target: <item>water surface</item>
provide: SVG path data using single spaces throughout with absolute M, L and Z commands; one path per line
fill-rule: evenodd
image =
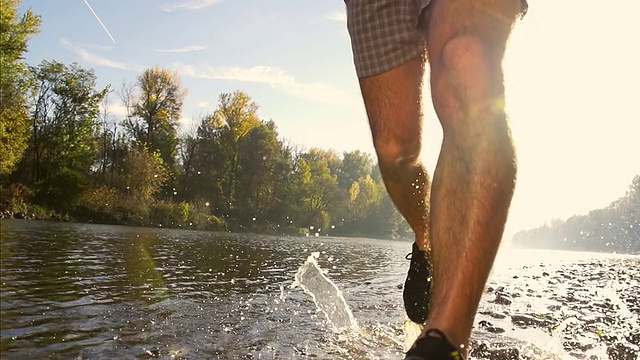
M 2 220 L 0 246 L 1 306 L 0 350 L 2 359 L 130 359 L 151 357 L 197 359 L 280 359 L 303 358 L 338 359 L 402 359 L 402 324 L 404 317 L 400 288 L 409 264 L 404 258 L 410 247 L 410 243 L 369 239 L 301 238 L 78 224 Z M 624 340 L 638 331 L 638 277 L 624 275 L 639 263 L 636 257 L 575 253 L 510 251 L 500 255 L 478 318 L 474 339 L 476 346 L 501 342 L 503 349 L 522 347 L 528 341 L 533 349 L 544 348 L 562 358 L 607 358 L 613 346 L 624 341 L 620 351 L 634 351 L 634 338 Z M 299 288 L 291 288 L 296 272 L 312 252 L 319 252 L 318 265 L 338 286 L 361 329 L 359 334 L 337 333 L 310 297 Z M 572 340 L 589 347 L 571 354 L 563 337 L 576 327 L 573 318 L 586 324 L 598 324 L 590 334 L 587 330 L 575 331 Z M 557 314 L 551 324 L 519 325 L 512 317 L 519 314 L 541 317 Z M 570 295 L 575 299 L 591 301 L 596 308 L 572 306 Z M 599 339 L 598 330 L 615 335 L 617 339 L 606 342 Z M 583 291 L 575 287 L 591 277 L 593 273 L 592 285 Z M 611 315 L 599 311 L 599 304 L 612 307 L 616 313 Z M 510 304 L 494 301 L 498 295 L 509 298 Z M 582 266 L 586 271 L 571 275 L 575 266 Z M 521 350 L 517 358 L 536 358 Z M 477 352 L 474 358 L 482 359 L 485 353 Z M 592 269 L 604 269 L 599 275 Z

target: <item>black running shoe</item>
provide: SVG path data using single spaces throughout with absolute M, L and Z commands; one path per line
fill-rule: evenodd
M 465 360 L 459 349 L 450 343 L 442 332 L 436 329 L 429 329 L 425 335 L 418 338 L 412 348 L 406 354 L 405 360 Z
M 429 308 L 431 291 L 431 261 L 427 253 L 419 249 L 417 245 L 413 243 L 412 253 L 406 256 L 411 260 L 409 269 L 403 291 L 403 299 L 406 312 L 410 320 L 416 323 L 424 324 L 427 318 L 429 312 Z

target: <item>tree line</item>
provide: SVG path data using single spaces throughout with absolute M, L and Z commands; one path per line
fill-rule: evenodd
M 632 254 L 640 254 L 640 175 L 636 175 L 632 181 L 625 195 L 605 208 L 594 210 L 585 215 L 572 216 L 565 221 L 555 220 L 550 223 L 534 229 L 519 232 L 513 237 L 514 246 L 525 247 L 604 252 L 614 252 Z
M 20 16 L 17 10 L 18 0 L 2 1 L 1 56 L 0 143 L 3 156 L 0 163 L 1 209 L 5 215 L 66 218 L 105 223 L 236 231 L 240 230 L 286 234 L 382 236 L 409 236 L 410 231 L 388 197 L 376 165 L 370 155 L 359 151 L 341 153 L 317 148 L 303 149 L 282 139 L 273 120 L 263 120 L 258 115 L 259 106 L 246 93 L 239 91 L 220 94 L 215 110 L 196 119 L 197 127 L 191 131 L 179 132 L 179 121 L 187 91 L 176 72 L 158 66 L 142 70 L 134 83 L 124 84 L 115 90 L 110 86 L 99 88 L 94 70 L 49 59 L 31 67 L 22 59 L 29 38 L 38 32 L 40 18 L 29 10 Z M 109 103 L 114 97 L 127 111 L 119 117 L 109 111 Z

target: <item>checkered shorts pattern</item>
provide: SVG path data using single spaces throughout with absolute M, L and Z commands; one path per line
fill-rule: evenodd
M 376 75 L 390 70 L 403 64 L 426 51 L 426 42 L 423 29 L 422 14 L 424 10 L 429 4 L 431 0 L 345 0 L 347 11 L 347 26 L 351 39 L 354 60 L 357 76 L 361 78 Z M 526 12 L 528 7 L 526 0 L 521 0 L 523 4 L 522 17 Z
M 357 76 L 360 78 L 379 74 L 399 66 L 425 51 L 426 43 L 419 26 L 422 12 L 431 0 L 376 0 L 372 1 L 360 0 L 345 0 L 347 11 L 347 27 L 350 34 Z

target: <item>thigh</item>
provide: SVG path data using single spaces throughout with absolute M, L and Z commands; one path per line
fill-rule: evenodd
M 482 40 L 486 48 L 487 54 L 491 60 L 500 61 L 504 53 L 508 36 L 516 19 L 526 13 L 526 1 L 522 0 L 433 0 L 430 6 L 428 34 L 427 38 L 429 57 L 433 62 L 439 60 L 446 43 L 457 36 L 464 35 L 476 36 Z
M 396 161 L 400 158 L 406 158 L 419 155 L 421 144 L 422 116 L 422 81 L 424 73 L 424 62 L 421 56 L 413 59 L 389 71 L 376 75 L 359 79 L 361 90 L 365 105 L 375 147 L 381 162 Z

